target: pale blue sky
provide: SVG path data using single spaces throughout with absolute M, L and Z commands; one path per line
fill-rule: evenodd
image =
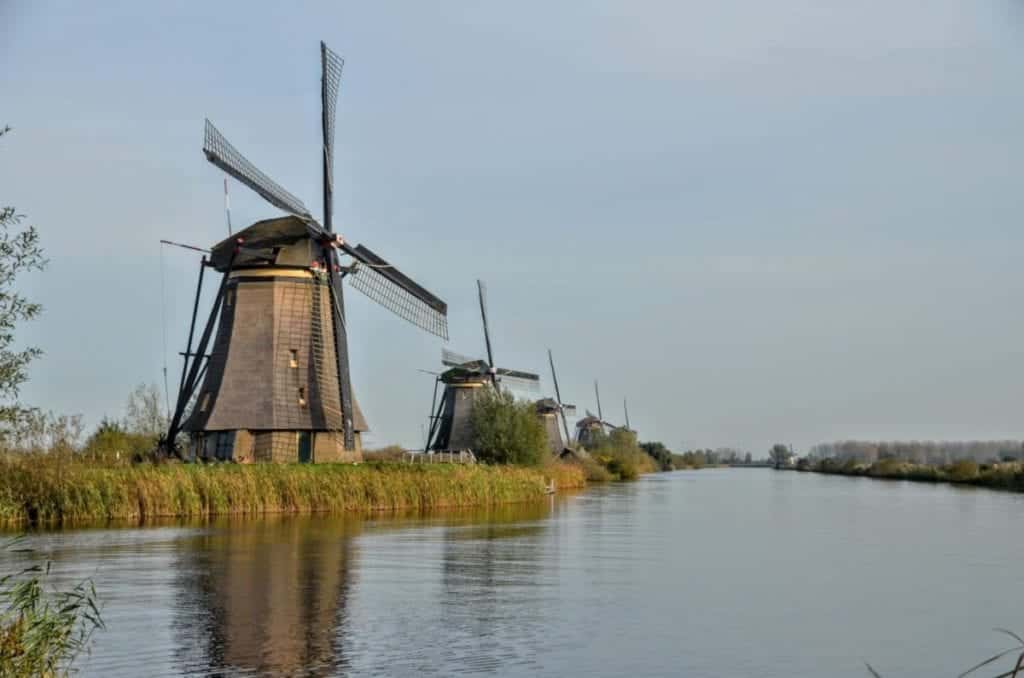
M 324 39 L 347 60 L 339 107 L 336 199 L 342 233 L 378 251 L 450 303 L 451 348 L 464 354 L 482 351 L 473 279 L 488 281 L 498 363 L 547 374 L 544 349 L 555 349 L 565 399 L 593 408 L 592 379 L 599 378 L 607 416 L 618 421 L 622 395 L 629 395 L 633 427 L 672 446 L 738 446 L 760 453 L 777 440 L 803 447 L 830 438 L 1022 438 L 1019 412 L 1024 393 L 1020 158 L 1024 157 L 1024 8 L 1019 2 L 938 0 L 495 3 L 136 3 L 0 0 L 0 120 L 16 128 L 0 145 L 0 203 L 17 205 L 40 228 L 52 265 L 25 285 L 47 310 L 23 335 L 46 350 L 23 394 L 27 402 L 96 420 L 119 412 L 133 383 L 161 380 L 162 349 L 159 237 L 207 245 L 224 236 L 220 173 L 199 152 L 206 115 L 253 161 L 319 212 L 318 41 Z M 352 292 L 349 299 L 355 386 L 377 441 L 417 445 L 430 402 L 431 378 L 415 370 L 436 368 L 441 344 Z M 168 361 L 175 382 L 195 277 L 194 257 L 167 252 Z M 234 183 L 231 203 L 236 226 L 275 214 L 275 210 Z

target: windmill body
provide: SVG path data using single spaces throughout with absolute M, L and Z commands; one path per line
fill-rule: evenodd
M 309 236 L 305 224 L 292 216 L 257 223 L 213 247 L 210 266 L 227 277 L 225 294 L 209 364 L 190 416 L 183 426 L 191 441 L 191 458 L 244 461 L 352 461 L 361 458 L 361 433 L 368 428 L 353 393 L 352 398 L 354 445 L 346 448 L 340 380 L 335 359 L 337 348 L 332 325 L 330 281 L 325 271 L 310 266 L 320 248 Z M 236 257 L 229 273 L 227 268 L 237 237 L 248 243 L 245 254 Z
M 489 332 L 485 286 L 478 280 L 478 294 L 487 358 L 472 358 L 446 350 L 442 350 L 442 364 L 449 368 L 437 377 L 438 383 L 443 385 L 441 400 L 432 408 L 430 430 L 427 447 L 427 451 L 436 452 L 472 450 L 473 435 L 470 420 L 474 402 L 491 388 L 517 388 L 536 389 L 539 382 L 539 374 L 494 366 L 493 350 Z
M 535 403 L 537 415 L 544 428 L 549 450 L 554 456 L 560 456 L 566 448 L 566 442 L 563 438 L 559 419 L 562 409 L 556 400 L 551 398 L 542 398 Z
M 472 450 L 473 438 L 470 422 L 470 416 L 475 400 L 493 386 L 491 372 L 483 361 L 471 361 L 464 364 L 451 367 L 437 378 L 444 386 L 441 400 L 433 417 L 432 434 L 428 449 L 435 452 Z
M 585 417 L 579 420 L 576 425 L 576 440 L 577 444 L 586 449 L 592 449 L 604 436 L 604 422 L 598 417 L 588 411 Z
M 321 42 L 321 119 L 323 143 L 320 155 L 323 183 L 323 223 L 318 222 L 300 200 L 253 165 L 207 120 L 203 150 L 208 160 L 290 216 L 260 221 L 214 246 L 201 270 L 177 402 L 161 446 L 165 453 L 196 459 L 246 461 L 328 461 L 360 459 L 362 431 L 368 430 L 351 385 L 342 280 L 374 301 L 422 329 L 447 340 L 447 305 L 364 245 L 350 246 L 332 227 L 334 113 L 343 61 Z M 222 276 L 206 324 L 193 348 L 204 269 L 210 267 Z M 188 453 L 183 454 L 177 439 L 182 432 L 189 434 Z

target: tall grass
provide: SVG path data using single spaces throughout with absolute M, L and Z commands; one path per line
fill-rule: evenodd
M 49 565 L 31 567 L 20 572 L 0 577 L 0 678 L 12 678 L 66 675 L 77 656 L 87 650 L 94 630 L 103 628 L 97 596 L 91 582 L 85 581 L 66 591 L 46 591 L 44 587 Z M 3 546 L 9 548 L 18 542 L 12 540 Z
M 566 463 L 552 460 L 539 467 L 546 479 L 553 482 L 557 490 L 585 488 L 588 478 L 585 470 L 580 464 L 572 463 Z
M 365 511 L 487 505 L 535 500 L 545 496 L 546 478 L 540 470 L 501 466 L 431 464 L 413 465 L 383 463 L 299 465 L 254 464 L 101 466 L 71 459 L 55 459 L 45 455 L 13 455 L 0 458 L 0 524 L 92 522 L 116 519 L 142 520 L 161 517 L 199 517 L 227 514 L 294 513 L 325 511 Z

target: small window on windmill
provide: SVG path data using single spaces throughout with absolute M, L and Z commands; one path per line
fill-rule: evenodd
M 234 289 L 230 288 L 225 291 L 225 305 L 228 307 L 232 306 L 234 294 Z
M 298 351 L 295 349 L 290 349 L 289 352 L 290 356 L 289 363 L 290 368 L 298 368 Z
M 203 394 L 201 398 L 200 403 L 199 412 L 206 412 L 209 406 L 210 394 L 209 392 Z
M 235 431 L 220 431 L 216 437 L 216 447 L 215 456 L 217 460 L 227 461 L 232 459 L 234 445 Z
M 305 387 L 298 387 L 298 403 L 300 407 L 305 407 L 307 403 L 306 398 L 306 394 Z

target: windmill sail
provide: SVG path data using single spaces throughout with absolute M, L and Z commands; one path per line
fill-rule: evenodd
M 344 64 L 344 60 L 330 49 L 321 40 L 321 61 L 322 69 L 321 90 L 322 106 L 323 170 L 324 227 L 327 232 L 333 232 L 333 151 L 337 98 Z
M 498 368 L 495 372 L 497 381 L 500 385 L 515 389 L 528 390 L 532 392 L 538 390 L 539 386 L 539 376 L 531 373 L 503 368 Z
M 360 263 L 349 276 L 352 287 L 405 320 L 443 339 L 448 340 L 447 316 L 447 304 L 426 290 L 385 260 L 362 245 L 352 248 L 346 245 L 343 249 Z
M 311 214 L 301 200 L 282 187 L 257 168 L 238 151 L 219 131 L 207 118 L 205 127 L 203 151 L 209 161 L 254 191 L 274 206 L 284 211 L 307 220 L 312 220 Z
M 446 348 L 442 348 L 442 357 L 441 361 L 444 366 L 451 367 L 456 367 L 477 362 L 486 362 L 479 358 L 472 358 L 462 354 L 457 353 Z

